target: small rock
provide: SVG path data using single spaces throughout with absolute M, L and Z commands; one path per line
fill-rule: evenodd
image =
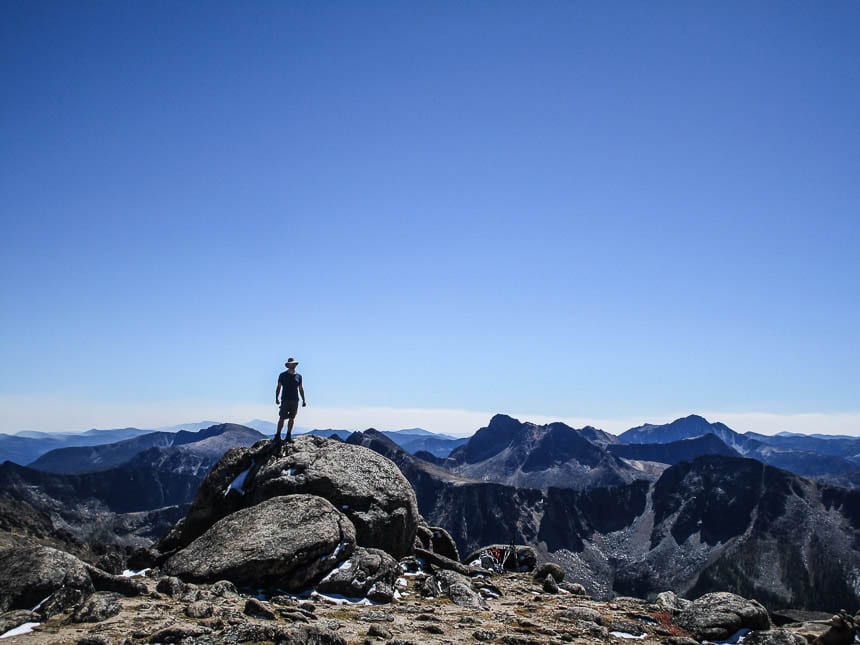
M 89 635 L 81 638 L 76 641 L 76 645 L 111 645 L 111 641 L 108 637 L 101 635 Z
M 599 625 L 603 625 L 603 619 L 601 615 L 598 611 L 588 607 L 582 606 L 576 606 L 568 609 L 562 613 L 562 617 L 574 620 L 588 621 Z
M 227 580 L 221 580 L 212 584 L 210 588 L 211 593 L 216 596 L 223 597 L 231 595 L 238 595 L 238 591 L 235 585 L 231 582 Z
M 390 603 L 394 597 L 394 590 L 392 586 L 383 582 L 377 582 L 367 591 L 366 596 L 370 601 L 381 603 Z
M 476 640 L 485 642 L 490 641 L 496 640 L 497 636 L 496 632 L 489 630 L 476 630 L 473 634 L 473 636 Z
M 297 609 L 283 608 L 278 610 L 279 615 L 286 620 L 291 622 L 308 623 L 309 621 L 306 614 Z
M 778 628 L 765 631 L 752 631 L 745 636 L 743 641 L 744 645 L 807 645 L 807 640 L 798 634 L 788 630 Z M 851 641 L 847 641 L 846 645 L 853 642 L 853 637 Z
M 372 610 L 359 615 L 358 619 L 365 622 L 394 622 L 394 618 L 392 614 L 388 612 L 379 610 Z
M 655 599 L 655 603 L 661 610 L 668 611 L 674 614 L 678 614 L 685 609 L 691 604 L 691 601 L 677 596 L 673 591 L 665 591 L 658 594 Z
M 272 604 L 284 606 L 299 606 L 299 601 L 291 596 L 281 595 L 276 595 L 272 597 L 271 596 L 270 601 Z
M 119 600 L 121 597 L 119 594 L 111 592 L 97 592 L 92 594 L 80 605 L 75 610 L 70 621 L 77 623 L 85 623 L 100 622 L 118 614 L 121 610 L 121 606 Z
M 607 627 L 611 631 L 622 632 L 638 636 L 647 631 L 641 624 L 630 621 L 618 619 L 613 619 Z
M 196 601 L 186 605 L 184 612 L 186 616 L 193 618 L 206 618 L 211 617 L 214 613 L 214 607 L 211 603 L 203 601 Z
M 342 628 L 342 623 L 335 619 L 323 618 L 325 619 L 320 619 L 318 624 L 320 628 L 328 630 L 335 632 Z
M 28 622 L 43 622 L 39 614 L 28 610 L 15 610 L 0 614 L 0 635 Z
M 537 566 L 533 574 L 534 578 L 539 581 L 543 581 L 547 575 L 551 575 L 557 583 L 562 582 L 565 574 L 563 568 L 558 564 L 551 562 L 544 562 Z
M 587 592 L 585 588 L 582 584 L 578 583 L 561 582 L 558 587 L 574 595 L 581 596 L 586 596 Z
M 368 630 L 367 635 L 373 637 L 381 639 L 391 639 L 393 635 L 391 631 L 382 626 L 378 624 L 372 624 Z
M 182 594 L 186 585 L 177 577 L 172 576 L 168 577 L 164 577 L 159 580 L 156 586 L 157 591 L 172 597 L 176 597 Z
M 557 594 L 559 591 L 559 587 L 557 581 L 552 574 L 548 573 L 544 578 L 542 588 L 544 592 L 551 594 Z
M 432 634 L 444 634 L 444 629 L 439 626 L 435 624 L 427 624 L 420 627 L 422 630 Z
M 264 603 L 254 598 L 248 598 L 245 604 L 244 611 L 245 614 L 253 617 L 258 617 L 271 620 L 274 620 L 276 617 L 275 613 Z
M 179 643 L 188 638 L 192 638 L 202 636 L 211 633 L 211 630 L 203 627 L 191 624 L 177 624 L 164 628 L 149 636 L 147 642 L 152 643 Z

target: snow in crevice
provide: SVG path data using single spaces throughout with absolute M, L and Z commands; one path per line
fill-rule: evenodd
M 611 635 L 619 638 L 626 639 L 640 640 L 646 638 L 648 634 L 634 635 L 626 632 L 614 631 L 609 632 Z
M 248 474 L 254 465 L 254 461 L 252 459 L 251 465 L 245 470 L 235 477 L 228 487 L 224 490 L 224 496 L 227 496 L 231 490 L 235 490 L 244 496 L 244 484 Z
M 321 582 L 325 582 L 329 580 L 334 574 L 350 569 L 353 563 L 349 560 L 346 560 L 337 567 L 331 571 L 323 578 Z
M 352 598 L 337 594 L 322 594 L 316 591 L 315 591 L 310 594 L 310 598 L 319 600 L 337 605 L 347 604 L 354 605 L 370 605 L 377 604 L 366 598 Z
M 139 570 L 133 570 L 127 569 L 122 572 L 121 577 L 132 577 L 145 576 L 147 572 L 149 572 L 151 568 L 146 568 Z

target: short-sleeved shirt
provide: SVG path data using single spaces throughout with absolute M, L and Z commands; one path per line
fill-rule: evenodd
M 298 401 L 299 397 L 299 393 L 298 389 L 302 382 L 302 376 L 297 373 L 290 374 L 289 371 L 283 371 L 278 378 L 278 382 L 281 386 L 282 390 L 282 400 L 291 400 Z

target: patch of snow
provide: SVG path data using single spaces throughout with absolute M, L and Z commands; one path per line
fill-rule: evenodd
M 0 639 L 27 634 L 33 632 L 33 628 L 41 624 L 37 622 L 28 622 L 19 626 L 0 635 Z
M 139 570 L 133 570 L 127 569 L 122 572 L 121 577 L 130 577 L 145 576 L 148 571 L 150 571 L 150 568 L 146 568 Z
M 254 467 L 254 462 L 253 459 L 251 465 L 245 470 L 238 475 L 237 475 L 224 492 L 225 497 L 231 489 L 235 490 L 244 496 L 244 486 L 245 480 L 249 472 Z
M 638 636 L 624 632 L 613 631 L 609 633 L 613 636 L 624 639 L 631 639 L 638 640 L 646 638 L 648 635 L 644 633 Z
M 352 605 L 373 605 L 373 602 L 366 598 L 352 598 L 337 594 L 322 594 L 314 590 L 310 595 L 311 598 L 337 605 L 349 604 Z
M 405 578 L 401 577 L 395 581 L 395 586 L 398 587 L 406 587 L 408 586 L 408 582 Z
M 710 641 L 706 640 L 702 642 L 702 645 L 738 645 L 743 643 L 745 637 L 751 630 L 746 628 L 742 628 L 726 640 L 718 641 Z
M 343 549 L 346 545 L 346 543 L 344 542 L 340 542 L 336 547 L 329 557 L 335 558 Z
M 343 505 L 342 508 L 342 510 L 348 510 L 350 508 L 349 505 Z
M 282 475 L 290 477 L 294 476 L 296 472 L 294 468 L 290 466 L 290 468 L 281 471 Z
M 342 571 L 345 571 L 351 568 L 352 564 L 351 560 L 346 560 L 337 567 L 331 571 L 323 578 L 321 582 L 326 582 L 335 574 Z M 323 556 L 323 560 L 329 556 Z
M 402 598 L 402 595 L 399 590 L 395 589 L 393 597 L 394 599 L 398 600 Z

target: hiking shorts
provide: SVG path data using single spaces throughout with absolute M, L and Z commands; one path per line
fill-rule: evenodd
M 295 418 L 297 414 L 298 404 L 298 400 L 282 400 L 280 406 L 280 419 L 290 419 Z

